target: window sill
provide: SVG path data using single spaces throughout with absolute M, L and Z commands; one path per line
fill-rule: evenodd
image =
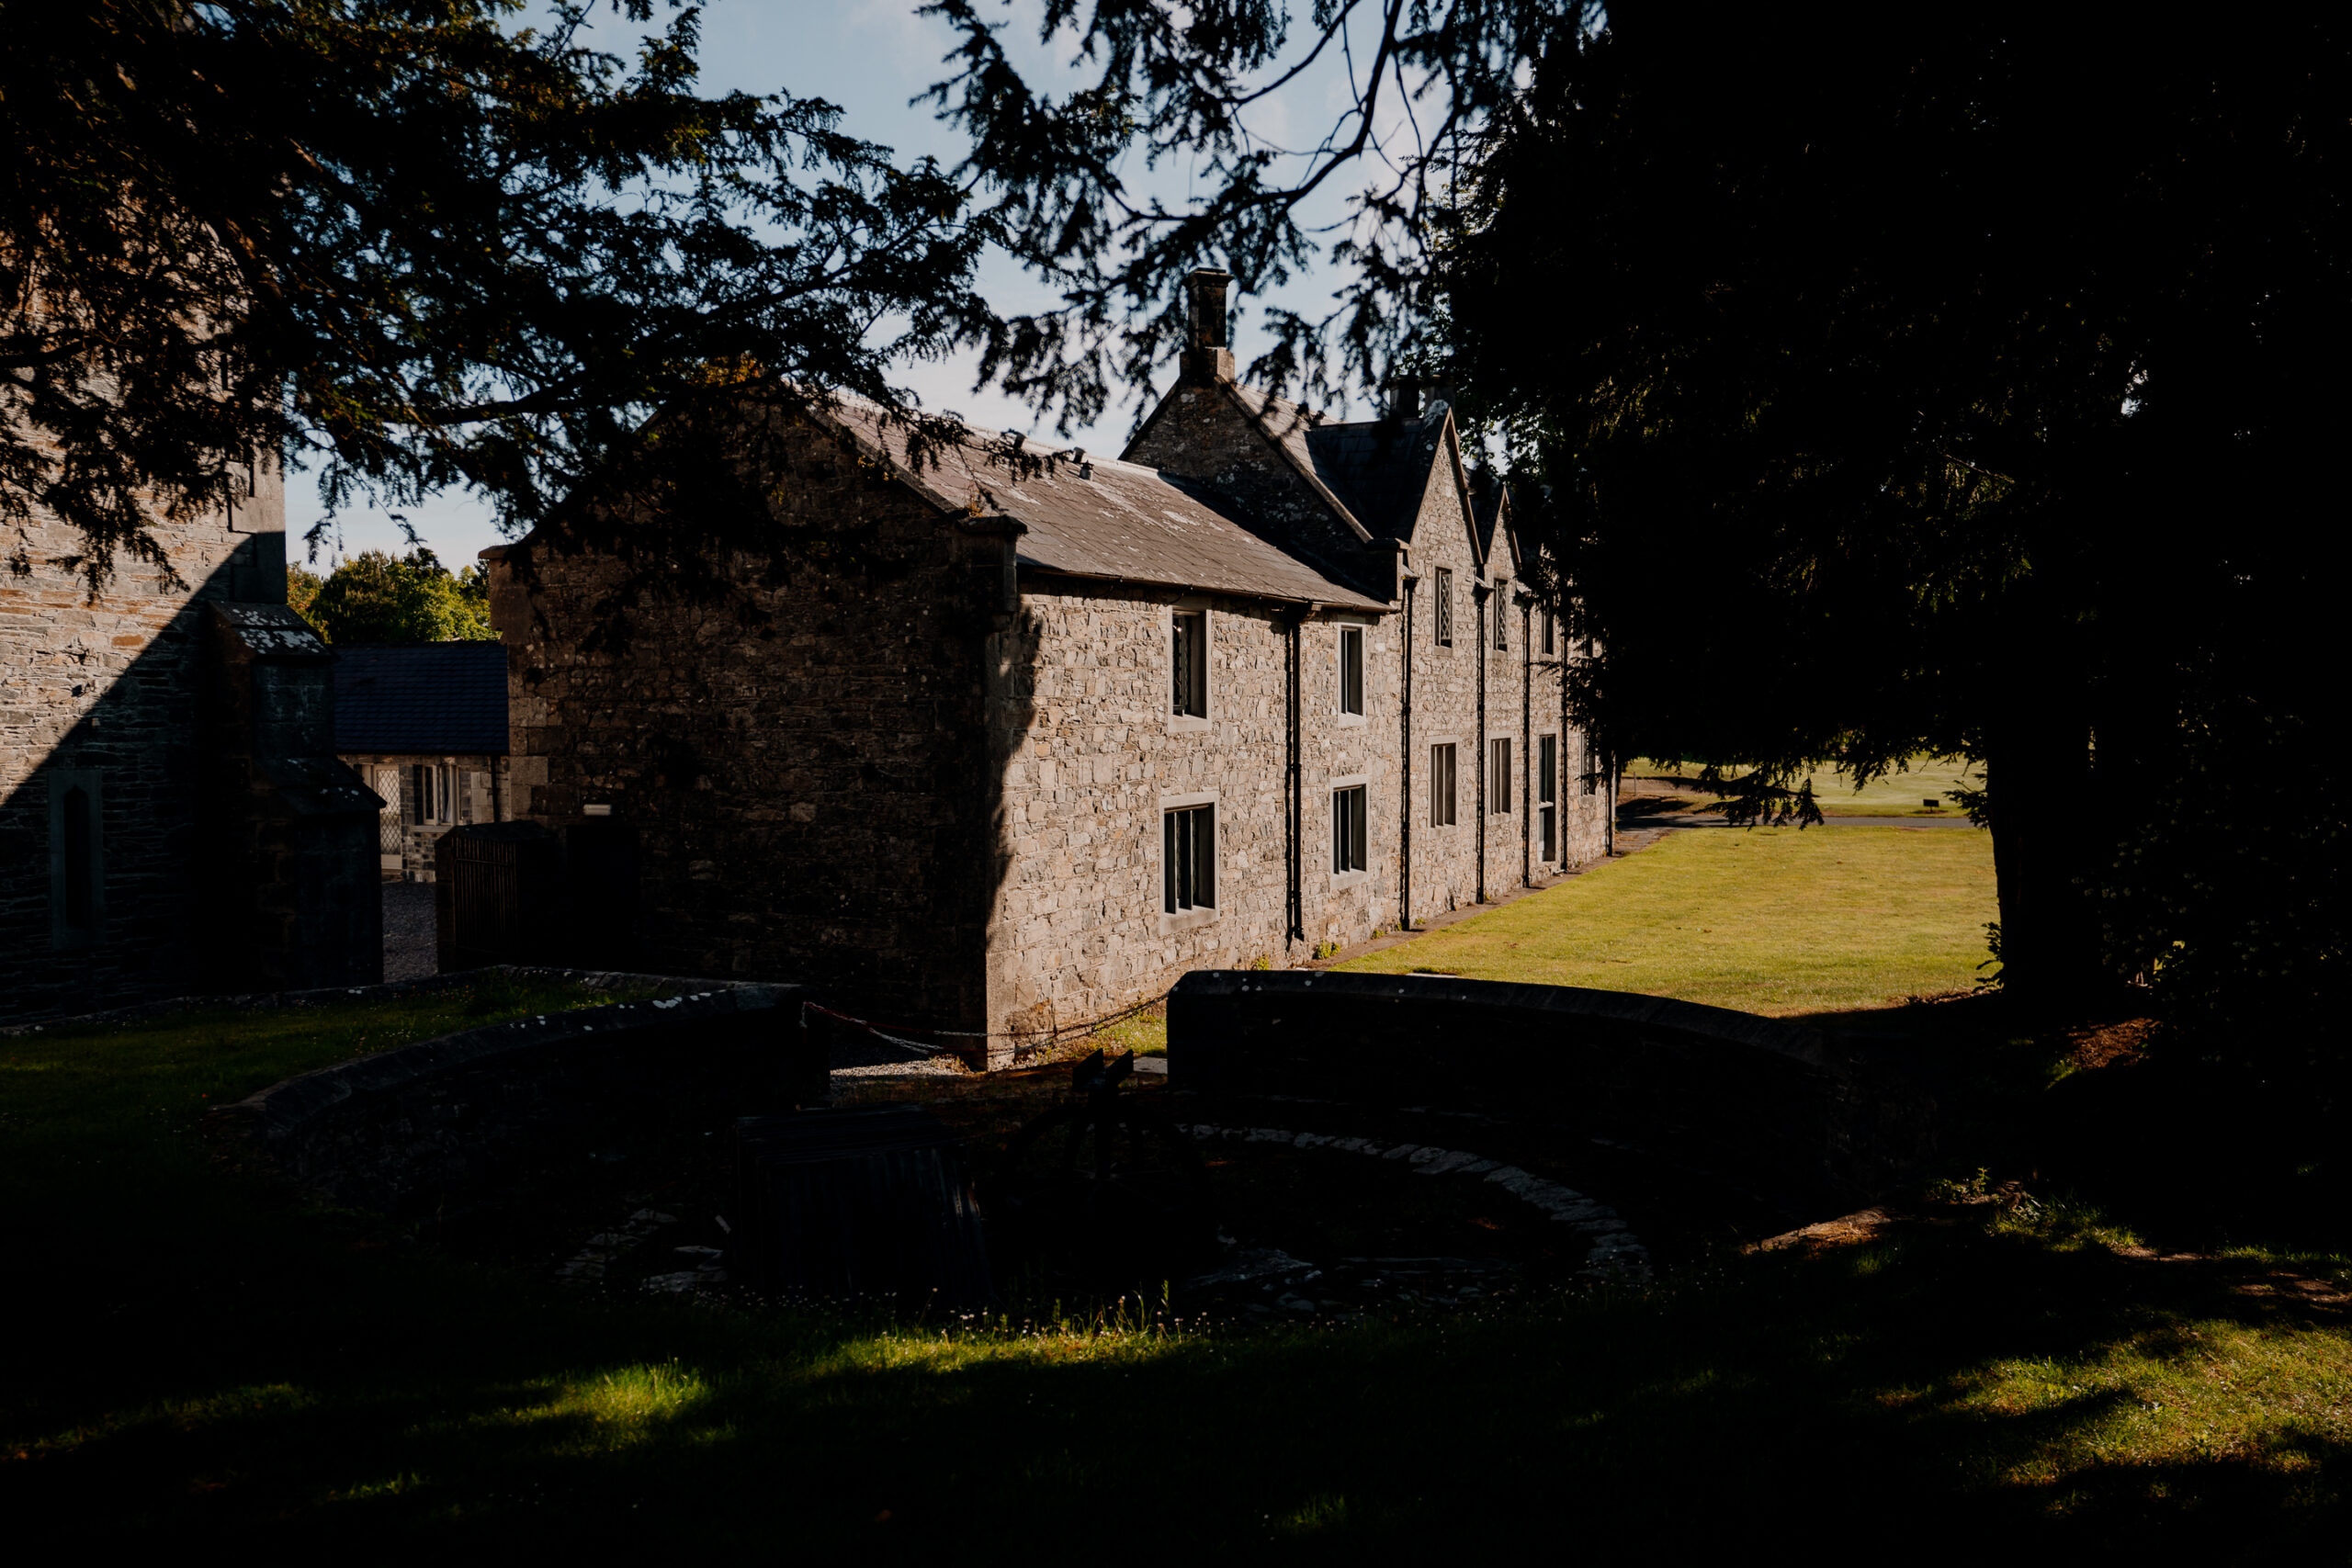
M 1339 728 L 1351 728 L 1363 727 L 1367 722 L 1366 715 L 1342 712 L 1336 716 L 1336 724 Z
M 1205 717 L 1196 716 L 1170 715 L 1168 720 L 1169 733 L 1181 733 L 1205 732 L 1210 728 L 1210 721 Z
M 1165 936 L 1176 934 L 1207 925 L 1216 919 L 1218 911 L 1214 908 L 1197 907 L 1191 909 L 1172 914 L 1163 912 L 1159 917 L 1159 934 Z
M 1366 882 L 1369 877 L 1368 868 L 1331 874 L 1329 883 L 1331 891 L 1336 892 L 1347 890 Z

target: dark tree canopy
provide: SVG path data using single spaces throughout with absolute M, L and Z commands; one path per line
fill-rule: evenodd
M 2257 17 L 2195 29 L 2000 13 L 1487 0 L 1324 0 L 1296 17 L 1265 0 L 1037 8 L 1090 81 L 1058 96 L 1021 77 L 979 0 L 936 0 L 964 41 L 936 101 L 975 138 L 968 172 L 1006 193 L 1024 259 L 1065 291 L 1066 310 L 1012 321 L 991 365 L 1012 389 L 1082 420 L 1178 345 L 1182 273 L 1226 264 L 1246 292 L 1286 280 L 1317 254 L 1340 265 L 1335 312 L 1317 321 L 1277 312 L 1251 378 L 1317 395 L 1403 374 L 1439 378 L 1498 450 L 1580 632 L 1595 639 L 1576 701 L 1610 753 L 1694 756 L 1744 775 L 1756 811 L 1791 806 L 1777 786 L 1832 759 L 1867 774 L 1925 749 L 1984 760 L 2004 908 L 1997 951 L 2012 982 L 2064 993 L 2118 976 L 2155 976 L 2178 995 L 2311 998 L 2341 982 L 2343 813 L 2280 784 L 2334 728 L 2326 627 L 2344 558 L 2331 464 L 2352 339 L 2352 55 L 2340 23 Z M 1288 150 L 1251 134 L 1261 94 L 1337 55 L 1349 66 L 1340 110 Z M 1143 164 L 1195 160 L 1189 203 L 1157 204 L 1131 176 Z M 1355 190 L 1349 225 L 1317 233 L 1305 216 L 1343 183 Z
M 2231 824 L 2211 807 L 2214 779 L 2233 767 L 2286 770 L 2336 709 L 2324 630 L 2344 561 L 2334 460 L 2352 321 L 2352 31 L 2317 20 L 2176 31 L 1980 14 L 1883 13 L 1850 31 L 1772 9 L 1619 6 L 1605 28 L 1555 51 L 1483 138 L 1442 264 L 1454 377 L 1471 408 L 1505 433 L 1600 658 L 1578 696 L 1617 755 L 1656 751 L 1750 765 L 1754 795 L 1833 757 L 1866 773 L 1923 749 L 1984 758 L 2002 886 L 2002 954 L 2013 978 L 2039 983 L 2288 957 L 2246 873 L 2228 912 L 2164 881 L 2241 865 Z M 2301 912 L 2344 846 L 2326 809 L 2306 869 L 2267 885 Z M 2307 926 L 2301 983 L 2342 958 L 2341 918 Z
M 1022 13 L 1048 44 L 1073 58 L 1081 85 L 1059 95 L 1023 76 L 1000 37 L 1013 13 L 981 0 L 933 0 L 924 7 L 957 30 L 952 73 L 930 96 L 974 141 L 965 171 L 1001 198 L 1003 243 L 1063 295 L 1060 309 L 1010 319 L 987 356 L 988 372 L 1069 424 L 1091 423 L 1125 386 L 1144 383 L 1182 346 L 1182 277 L 1197 265 L 1228 268 L 1244 296 L 1269 291 L 1326 258 L 1338 263 L 1333 310 L 1318 318 L 1269 308 L 1269 345 L 1245 371 L 1253 382 L 1317 398 L 1386 383 L 1398 364 L 1426 360 L 1431 310 L 1430 244 L 1469 141 L 1514 94 L 1519 76 L 1586 26 L 1592 9 L 1581 0 L 1317 0 L 1298 16 L 1273 0 L 1196 0 L 1190 5 L 1045 0 Z M 1262 134 L 1270 96 L 1329 73 L 1349 87 L 1337 109 L 1280 145 Z M 1189 200 L 1156 195 L 1151 174 L 1189 165 Z
M 844 389 L 895 406 L 893 361 L 988 338 L 993 321 L 968 285 L 989 223 L 945 175 L 843 134 L 821 99 L 696 92 L 699 12 L 672 0 L 615 0 L 611 11 L 649 28 L 627 61 L 582 41 L 594 0 L 554 0 L 547 27 L 526 30 L 518 0 L 0 0 L 0 525 L 23 525 L 38 506 L 76 525 L 86 546 L 74 562 L 96 589 L 121 551 L 159 562 L 148 508 L 185 516 L 219 506 L 232 471 L 281 448 L 315 466 L 334 503 L 365 491 L 399 502 L 454 485 L 483 492 L 511 524 L 528 525 L 627 443 L 653 409 L 690 410 L 755 373 L 806 389 Z M 9 558 L 30 565 L 21 531 Z

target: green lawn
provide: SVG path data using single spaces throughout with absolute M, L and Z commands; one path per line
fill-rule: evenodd
M 1970 989 L 1985 955 L 1984 924 L 1996 917 L 1990 836 L 1973 829 L 1876 827 L 1686 830 L 1494 911 L 1340 965 L 1374 974 L 1432 970 L 1473 978 L 1590 987 L 1661 995 L 1776 1016 L 1870 1008 Z
M 1858 791 L 1843 770 L 1826 770 L 1809 776 L 1823 812 L 1832 816 L 1958 816 L 1947 795 L 1955 789 L 1984 787 L 1982 768 L 1960 757 L 1922 757 L 1908 758 L 1905 769 L 1881 776 Z M 1695 785 L 1702 771 L 1699 764 L 1636 758 L 1627 764 L 1627 775 L 1671 780 Z M 1938 803 L 1932 808 L 1924 803 L 1931 799 Z

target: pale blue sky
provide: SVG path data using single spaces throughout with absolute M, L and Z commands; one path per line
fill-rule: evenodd
M 768 93 L 780 89 L 831 99 L 844 108 L 844 130 L 912 157 L 928 152 L 952 163 L 962 153 L 958 134 L 908 101 L 947 72 L 941 61 L 953 38 L 937 21 L 917 16 L 919 0 L 707 0 L 702 60 L 706 87 Z M 974 361 L 906 366 L 900 378 L 930 406 L 955 410 L 974 423 L 993 428 L 1042 429 L 1032 411 L 994 390 L 974 391 Z M 1283 146 L 1316 139 L 1349 99 L 1347 82 L 1337 55 L 1269 102 L 1253 129 Z M 502 538 L 487 508 L 469 495 L 452 492 L 419 507 L 401 508 L 426 543 L 454 570 Z M 338 521 L 341 554 L 404 547 L 399 530 L 382 511 L 353 506 Z M 1001 310 L 1035 310 L 1053 303 L 1048 294 L 1001 257 L 982 272 L 981 291 Z M 1007 47 L 1035 82 L 1065 79 L 1069 49 L 1041 49 L 1032 28 L 1007 33 Z M 1134 400 L 1070 438 L 1091 450 L 1117 451 L 1136 416 Z M 296 473 L 288 488 L 288 525 L 299 536 L 324 513 L 310 479 Z M 1282 290 L 1280 302 L 1313 316 L 1329 310 L 1332 280 L 1309 276 Z M 1182 195 L 1189 170 L 1162 168 L 1148 183 L 1165 195 Z M 1255 350 L 1250 325 L 1262 300 L 1247 301 L 1237 350 L 1245 362 Z M 613 33 L 616 53 L 638 28 Z M 331 541 L 317 559 L 323 570 L 337 546 Z M 1327 219 L 1341 210 L 1336 196 L 1324 206 Z

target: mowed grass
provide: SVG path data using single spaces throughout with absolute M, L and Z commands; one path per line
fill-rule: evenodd
M 172 1148 L 188 1115 L 218 1108 L 286 1077 L 453 1032 L 533 1014 L 607 1003 L 623 998 L 567 985 L 520 984 L 488 976 L 481 983 L 361 1005 L 249 1010 L 200 1008 L 122 1027 L 60 1026 L 0 1040 L 0 1092 L 16 1151 L 46 1146 L 70 1161 L 72 1149 L 95 1143 L 146 1145 L 161 1134 Z
M 1948 796 L 1952 790 L 1984 788 L 1983 770 L 1963 757 L 1918 757 L 1909 758 L 1902 770 L 1879 776 L 1858 790 L 1850 775 L 1841 770 L 1826 770 L 1809 775 L 1819 807 L 1828 816 L 1953 816 L 1959 813 Z M 1702 770 L 1699 763 L 1634 758 L 1626 767 L 1629 777 L 1668 779 L 1695 787 Z
M 786 1550 L 813 1561 L 1031 1558 L 1184 1560 L 1550 1559 L 1564 1550 L 1886 1549 L 1915 1556 L 2022 1540 L 2241 1559 L 2335 1542 L 2352 1461 L 2352 1361 L 2340 1312 L 2260 1283 L 2276 1261 L 2256 1247 L 2211 1267 L 2132 1255 L 2132 1237 L 2068 1207 L 1963 1207 L 1840 1254 L 1724 1255 L 1655 1287 L 1491 1301 L 1456 1314 L 1410 1308 L 1350 1325 L 1250 1329 L 1172 1319 L 1156 1299 L 1008 1303 L 998 1315 L 734 1308 L 600 1293 L 449 1257 L 398 1223 L 319 1208 L 216 1156 L 203 1111 L 284 1075 L 424 1033 L 581 999 L 506 993 L 305 1013 L 227 1015 L 95 1033 L 0 1040 L 0 1227 L 12 1271 L 0 1308 L 0 1515 L 27 1551 L 72 1543 L 379 1556 L 391 1551 Z
M 1339 965 L 1371 974 L 1434 971 L 1476 978 L 1635 991 L 1778 1016 L 1871 1008 L 1970 989 L 1986 955 L 1984 925 L 1996 918 L 1990 835 L 1973 829 L 1889 827 L 1685 830 L 1494 911 Z

